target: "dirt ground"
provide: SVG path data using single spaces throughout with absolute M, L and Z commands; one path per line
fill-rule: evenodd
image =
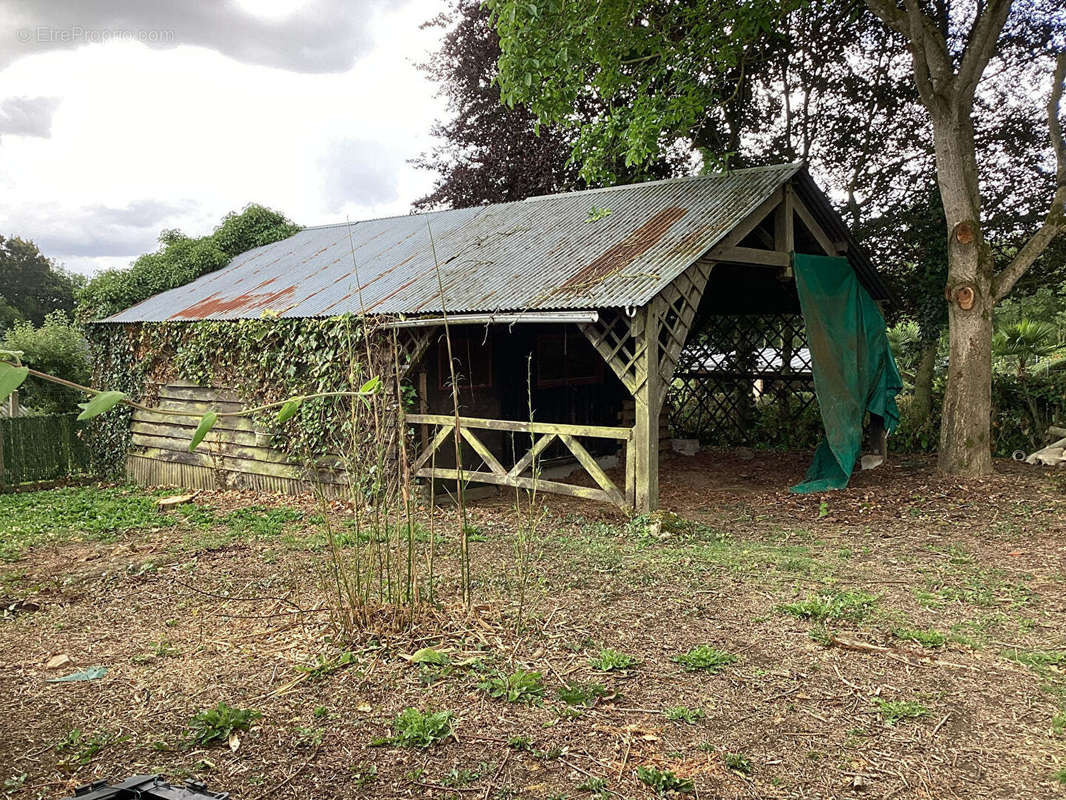
M 761 454 L 746 460 L 731 452 L 667 458 L 662 475 L 661 504 L 693 524 L 629 524 L 605 506 L 546 496 L 546 513 L 537 530 L 522 632 L 516 632 L 515 513 L 507 496 L 477 502 L 471 510 L 474 610 L 466 614 L 454 600 L 455 542 L 440 545 L 443 606 L 424 615 L 412 628 L 337 641 L 323 605 L 324 550 L 299 544 L 315 525 L 310 504 L 284 531 L 222 536 L 187 525 L 144 525 L 105 541 L 76 535 L 34 545 L 0 568 L 0 717 L 0 781 L 12 798 L 62 798 L 80 784 L 144 773 L 199 779 L 235 798 L 644 798 L 654 796 L 646 767 L 673 775 L 697 798 L 1049 798 L 1066 796 L 1066 471 L 1002 462 L 987 480 L 960 482 L 938 478 L 927 458 L 896 456 L 885 468 L 858 474 L 847 491 L 801 498 L 785 491 L 805 470 L 808 454 Z M 408 707 L 454 713 L 454 736 L 423 749 L 387 743 L 395 716 Z M 189 744 L 190 718 L 219 702 L 260 713 L 248 730 L 209 745 Z M 542 673 L 543 696 L 528 704 L 490 696 L 477 683 L 520 669 Z M 217 509 L 301 504 L 291 499 L 220 493 L 199 495 L 194 503 Z M 675 659 L 702 644 L 736 657 L 718 669 L 688 669 Z M 839 601 L 841 613 L 820 623 L 784 606 L 820 598 Z M 634 658 L 629 667 L 603 672 L 590 664 L 607 647 Z M 586 706 L 557 699 L 561 686 L 602 685 Z M 89 682 L 49 683 L 55 677 L 89 666 L 106 666 L 107 674 Z M 408 657 L 426 646 L 449 657 L 448 667 L 417 666 Z M 69 667 L 45 669 L 56 655 L 69 655 Z

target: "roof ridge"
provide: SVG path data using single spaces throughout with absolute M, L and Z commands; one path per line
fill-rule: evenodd
M 579 190 L 568 192 L 530 196 L 520 202 L 526 202 L 558 197 L 616 191 L 638 187 L 653 186 L 672 183 L 679 183 L 725 177 L 733 175 L 754 172 L 758 172 L 798 170 L 805 166 L 805 162 L 800 161 L 758 166 L 693 175 L 682 176 L 632 183 Z

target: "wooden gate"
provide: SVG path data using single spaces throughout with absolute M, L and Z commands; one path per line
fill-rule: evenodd
M 483 465 L 475 469 L 431 466 L 431 459 L 447 441 L 455 442 L 456 416 L 434 414 L 410 414 L 405 418 L 411 423 L 430 426 L 436 430 L 413 463 L 412 470 L 417 477 L 446 479 L 468 482 L 486 483 L 566 495 L 606 502 L 625 510 L 633 510 L 636 494 L 636 481 L 631 450 L 633 432 L 631 428 L 513 421 L 462 417 L 458 418 L 460 436 L 481 458 Z M 561 442 L 595 483 L 594 487 L 541 479 L 536 468 L 537 459 L 554 440 Z M 476 429 L 529 434 L 530 446 L 511 468 L 506 468 L 475 434 Z M 621 443 L 621 455 L 625 464 L 625 488 L 620 490 L 580 442 L 579 438 L 613 439 Z

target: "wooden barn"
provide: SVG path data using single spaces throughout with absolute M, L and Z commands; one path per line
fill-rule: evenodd
M 793 409 L 812 403 L 814 390 L 792 262 L 794 252 L 845 257 L 869 296 L 883 302 L 889 295 L 864 253 L 800 163 L 525 199 L 521 202 L 308 228 L 285 240 L 244 253 L 222 269 L 143 302 L 100 323 L 110 325 L 258 318 L 266 311 L 286 319 L 370 314 L 398 332 L 412 363 L 406 377 L 417 392 L 417 405 L 407 417 L 422 447 L 413 466 L 422 479 L 455 480 L 453 413 L 443 326 L 447 315 L 461 407 L 464 479 L 473 483 L 531 488 L 533 459 L 581 468 L 579 478 L 545 470 L 537 490 L 575 495 L 642 512 L 657 508 L 660 440 L 692 417 L 735 428 L 742 442 L 749 404 L 770 397 Z M 243 419 L 216 433 L 232 446 L 219 452 L 188 452 L 185 440 L 140 411 L 135 417 L 127 472 L 139 484 L 183 483 L 191 487 L 246 486 L 298 491 L 300 474 Z M 177 381 L 159 390 L 159 402 L 195 414 L 212 405 L 235 401 L 228 387 L 196 386 Z

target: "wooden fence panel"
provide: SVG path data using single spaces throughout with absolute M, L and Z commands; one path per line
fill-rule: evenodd
M 91 471 L 88 447 L 80 436 L 81 424 L 76 422 L 76 414 L 0 418 L 0 486 L 12 487 L 28 483 L 58 480 L 64 478 L 88 475 Z

